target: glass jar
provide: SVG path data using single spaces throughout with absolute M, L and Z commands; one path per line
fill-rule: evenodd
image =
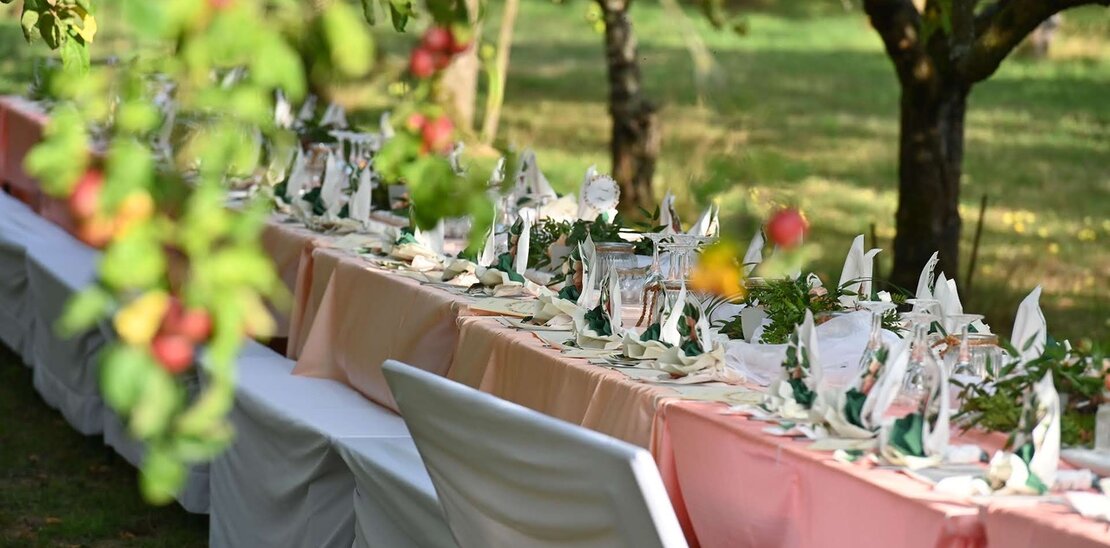
M 626 242 L 595 242 L 598 272 L 595 278 L 595 289 L 600 289 L 606 281 L 610 274 L 619 275 L 619 271 L 635 268 L 637 264 L 634 252 L 634 244 Z

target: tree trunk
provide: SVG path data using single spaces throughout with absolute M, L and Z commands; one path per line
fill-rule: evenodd
M 447 106 L 457 126 L 468 134 L 473 131 L 476 106 L 478 81 L 481 63 L 478 57 L 478 45 L 480 41 L 482 26 L 478 18 L 479 9 L 478 0 L 466 0 L 471 19 L 472 40 L 469 48 L 457 56 L 444 73 L 442 84 L 447 96 Z
M 519 6 L 519 0 L 506 0 L 502 11 L 494 70 L 499 80 L 495 85 L 491 80 L 487 96 L 487 106 L 481 132 L 481 141 L 487 145 L 492 145 L 496 137 L 503 103 L 506 84 L 508 78 L 509 60 L 512 44 L 512 37 Z
M 612 124 L 611 142 L 612 174 L 621 187 L 620 212 L 635 213 L 639 207 L 649 208 L 652 201 L 652 184 L 660 143 L 656 107 L 644 97 L 637 55 L 637 47 L 628 13 L 631 0 L 597 0 L 604 14 L 605 30 L 605 44 L 610 92 L 609 107 Z
M 969 88 L 963 85 L 939 84 L 932 81 L 931 85 L 903 86 L 901 102 L 901 128 L 899 158 L 899 203 L 896 218 L 897 232 L 894 244 L 894 264 L 891 280 L 895 285 L 912 290 L 916 285 L 921 269 L 934 251 L 939 251 L 939 269 L 954 280 L 958 273 L 960 228 L 961 224 L 958 208 L 964 141 L 964 124 Z

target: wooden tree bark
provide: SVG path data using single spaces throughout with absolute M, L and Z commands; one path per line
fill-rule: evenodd
M 646 98 L 643 92 L 637 53 L 637 46 L 628 12 L 632 0 L 598 0 L 605 23 L 605 46 L 609 85 L 609 110 L 612 124 L 611 141 L 612 175 L 621 187 L 620 211 L 633 214 L 640 207 L 649 208 L 652 200 L 652 182 L 660 145 L 660 139 L 656 106 Z
M 939 251 L 940 267 L 951 279 L 958 276 L 961 223 L 958 210 L 964 148 L 964 128 L 968 97 L 974 85 L 992 75 L 1008 54 L 1040 24 L 1062 10 L 1085 4 L 1110 5 L 1110 0 L 996 0 L 979 8 L 979 0 L 926 0 L 921 11 L 909 0 L 864 0 L 864 7 L 893 64 L 901 88 L 899 158 L 899 196 L 894 247 L 894 267 L 889 281 L 904 288 L 915 287 L 920 270 L 934 251 Z
M 495 70 L 500 79 L 500 88 L 495 90 L 491 88 L 488 93 L 486 110 L 482 126 L 481 135 L 482 142 L 487 145 L 491 145 L 496 139 L 504 97 L 505 85 L 508 78 L 509 61 L 512 44 L 512 38 L 519 7 L 519 0 L 506 0 L 502 11 L 498 39 L 497 52 L 495 60 Z

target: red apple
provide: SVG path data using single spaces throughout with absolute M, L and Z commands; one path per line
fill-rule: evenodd
M 433 75 L 436 70 L 436 61 L 433 53 L 423 48 L 416 48 L 411 53 L 409 70 L 416 78 L 427 78 Z
M 433 64 L 436 70 L 441 70 L 445 69 L 450 65 L 452 61 L 452 57 L 450 54 L 442 52 L 433 52 Z
M 444 115 L 424 125 L 422 131 L 422 135 L 424 147 L 428 150 L 441 153 L 449 151 L 451 146 L 454 129 L 453 124 L 449 117 Z
M 808 224 L 796 208 L 785 208 L 774 214 L 766 225 L 767 234 L 771 241 L 781 248 L 788 249 L 800 244 L 808 228 Z
M 459 54 L 465 51 L 470 47 L 471 43 L 470 41 L 459 40 L 457 36 L 453 32 L 451 36 L 452 38 L 451 43 L 449 49 L 450 53 L 455 54 Z
M 104 183 L 104 176 L 99 170 L 91 169 L 84 173 L 75 186 L 69 198 L 69 206 L 72 213 L 79 220 L 92 217 L 99 209 L 100 194 Z
M 182 335 L 160 334 L 154 338 L 151 344 L 151 350 L 154 357 L 165 370 L 172 374 L 178 374 L 186 370 L 192 365 L 194 354 L 194 346 L 192 342 Z
M 427 122 L 427 118 L 422 114 L 418 113 L 414 113 L 407 118 L 406 123 L 406 127 L 413 132 L 420 132 Z
M 223 9 L 228 8 L 233 4 L 233 0 L 208 0 L 209 5 L 214 9 L 219 10 Z
M 212 322 L 211 317 L 207 311 L 201 308 L 187 309 L 181 314 L 178 325 L 178 334 L 182 335 L 194 343 L 201 343 L 208 339 L 212 329 Z
M 450 48 L 453 41 L 453 37 L 451 31 L 444 27 L 435 26 L 428 29 L 423 36 L 422 43 L 423 47 L 433 52 L 447 52 Z

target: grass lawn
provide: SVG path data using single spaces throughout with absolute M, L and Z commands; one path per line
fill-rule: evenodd
M 845 12 L 838 2 L 816 2 L 808 14 L 767 11 L 748 13 L 750 33 L 744 37 L 715 31 L 693 11 L 689 18 L 714 55 L 717 69 L 700 100 L 679 26 L 654 2 L 635 3 L 632 12 L 641 46 L 642 68 L 648 92 L 662 104 L 663 148 L 656 192 L 669 188 L 681 196 L 688 220 L 713 196 L 720 199 L 724 213 L 741 210 L 744 202 L 764 209 L 769 201 L 796 201 L 804 207 L 813 227 L 811 242 L 822 246 L 823 256 L 814 266 L 826 281 L 836 281 L 851 238 L 877 224 L 880 269 L 890 271 L 897 192 L 898 90 L 893 70 L 861 11 Z M 973 294 L 963 296 L 966 310 L 985 313 L 996 330 L 1007 335 L 1019 300 L 1039 282 L 1045 289 L 1041 300 L 1051 332 L 1060 337 L 1110 339 L 1110 71 L 1110 9 L 1091 8 L 1068 12 L 1049 60 L 1012 57 L 994 77 L 975 88 L 970 100 L 964 182 L 960 200 L 965 229 L 961 267 L 966 269 L 981 195 L 989 199 Z M 589 164 L 607 167 L 608 122 L 601 38 L 584 22 L 585 3 L 556 4 L 524 0 L 518 24 L 506 99 L 505 136 L 509 142 L 536 147 L 540 163 L 554 183 L 572 191 Z
M 813 226 L 809 241 L 824 252 L 812 266 L 827 282 L 836 280 L 851 238 L 875 224 L 880 248 L 877 273 L 890 270 L 897 191 L 898 90 L 893 71 L 863 13 L 836 1 L 767 0 L 744 13 L 750 29 L 746 37 L 715 30 L 695 10 L 688 10 L 689 24 L 713 54 L 715 69 L 704 85 L 697 87 L 682 23 L 655 2 L 637 2 L 632 9 L 647 91 L 662 106 L 663 150 L 655 191 L 675 190 L 687 221 L 712 198 L 721 201 L 723 212 L 766 211 L 773 203 L 794 202 L 803 206 Z M 1091 7 L 1067 12 L 1048 60 L 1012 55 L 994 77 L 976 87 L 970 100 L 961 209 L 965 223 L 960 273 L 946 273 L 964 283 L 981 195 L 989 199 L 973 292 L 962 288 L 965 310 L 984 313 L 997 332 L 1008 335 L 1017 303 L 1037 284 L 1044 285 L 1042 303 L 1051 333 L 1063 338 L 1110 339 L 1110 111 L 1110 9 Z M 586 18 L 590 2 L 522 1 L 512 54 L 501 136 L 508 143 L 536 148 L 541 167 L 558 189 L 572 192 L 591 163 L 608 169 L 608 121 L 602 39 Z M 378 82 L 338 90 L 340 102 L 371 110 L 385 106 L 384 86 L 403 70 L 408 44 L 416 39 L 419 24 L 405 36 L 381 27 L 384 56 Z M 9 18 L 0 23 L 0 92 L 22 91 L 31 69 L 16 21 Z M 127 51 L 105 16 L 103 37 L 109 51 Z M 495 37 L 500 3 L 492 1 L 486 37 Z
M 0 434 L 0 546 L 23 547 L 42 546 L 59 547 L 68 546 L 115 547 L 119 546 L 182 547 L 207 545 L 208 517 L 188 514 L 178 506 L 151 507 L 142 500 L 138 491 L 136 471 L 104 444 L 100 436 L 84 437 L 74 431 L 58 412 L 48 407 L 32 387 L 32 374 L 10 350 L 0 346 Z

